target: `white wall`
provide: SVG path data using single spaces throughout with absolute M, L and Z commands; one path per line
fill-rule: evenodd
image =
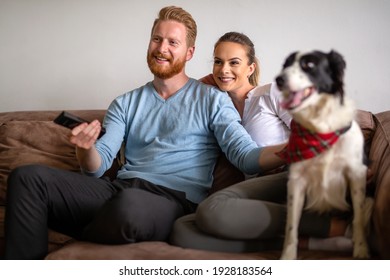
M 347 61 L 346 82 L 346 93 L 355 100 L 359 108 L 375 112 L 390 110 L 390 93 L 387 87 L 390 76 L 390 0 L 296 0 L 292 1 L 278 0 L 148 0 L 140 1 L 120 0 L 0 0 L 0 112 L 19 110 L 88 109 L 106 108 L 113 98 L 152 79 L 146 63 L 146 51 L 152 23 L 161 7 L 174 4 L 182 7 L 192 13 L 198 24 L 198 36 L 195 57 L 188 63 L 187 73 L 197 79 L 211 71 L 213 43 L 226 31 L 237 31 L 246 33 L 255 42 L 257 54 L 261 62 L 261 83 L 269 83 L 278 72 L 286 56 L 293 51 L 303 49 L 319 49 L 328 51 L 332 48 L 342 53 Z

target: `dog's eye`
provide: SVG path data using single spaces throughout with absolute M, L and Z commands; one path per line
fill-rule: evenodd
M 301 68 L 306 71 L 310 71 L 314 69 L 316 66 L 315 62 L 307 60 L 302 60 L 301 63 Z
M 313 62 L 308 62 L 307 65 L 308 68 L 314 68 L 315 67 L 315 63 Z
M 319 63 L 319 59 L 318 57 L 314 55 L 309 54 L 301 57 L 300 61 L 300 65 L 303 70 L 306 71 L 314 71 L 317 67 Z

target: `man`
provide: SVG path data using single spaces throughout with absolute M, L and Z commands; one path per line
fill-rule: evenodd
M 36 165 L 17 168 L 9 176 L 8 198 L 5 226 L 7 259 L 30 259 L 43 258 L 47 253 L 47 231 L 49 227 L 79 239 L 102 243 L 119 244 L 149 240 L 166 240 L 176 218 L 195 211 L 197 204 L 205 198 L 212 181 L 212 172 L 218 155 L 221 149 L 233 163 L 247 173 L 253 173 L 278 166 L 282 162 L 273 153 L 281 147 L 262 149 L 257 147 L 240 124 L 240 117 L 227 94 L 188 77 L 185 73 L 185 65 L 194 55 L 197 25 L 189 13 L 178 7 L 164 7 L 153 24 L 147 55 L 147 61 L 154 78 L 152 82 L 116 98 L 109 107 L 103 123 L 107 133 L 97 141 L 102 126 L 96 120 L 89 124 L 83 124 L 73 129 L 70 140 L 76 147 L 77 156 L 84 175 Z M 118 174 L 117 179 L 112 182 L 99 178 L 110 166 L 124 141 L 126 162 Z

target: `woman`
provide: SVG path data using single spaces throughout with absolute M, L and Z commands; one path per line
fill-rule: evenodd
M 222 90 L 227 91 L 242 118 L 242 124 L 246 129 L 256 143 L 260 146 L 265 146 L 279 144 L 286 142 L 289 136 L 289 130 L 291 119 L 290 114 L 279 106 L 279 101 L 280 93 L 274 83 L 262 86 L 258 86 L 260 69 L 258 61 L 255 55 L 254 45 L 248 37 L 241 33 L 229 32 L 222 36 L 215 45 L 214 52 L 214 58 L 213 73 L 201 79 L 203 82 L 216 85 Z
M 172 243 L 184 247 L 221 251 L 240 252 L 282 248 L 283 237 L 285 225 L 286 209 L 284 204 L 287 196 L 287 172 L 282 172 L 273 175 L 258 177 L 234 185 L 215 193 L 199 204 L 196 214 L 185 216 L 176 221 L 172 236 Z M 228 92 L 242 118 L 242 124 L 259 146 L 263 146 L 279 144 L 287 141 L 291 116 L 278 106 L 279 93 L 274 83 L 258 87 L 259 66 L 255 53 L 254 45 L 246 35 L 235 32 L 230 32 L 223 35 L 216 43 L 214 49 L 214 57 L 213 74 L 202 78 L 203 82 L 216 85 L 221 89 Z M 301 248 L 337 250 L 349 250 L 353 247 L 350 238 L 342 237 L 346 231 L 346 223 L 343 219 L 335 218 L 326 215 L 304 212 L 301 219 L 300 232 L 301 236 L 314 236 L 322 238 L 302 238 L 300 242 Z

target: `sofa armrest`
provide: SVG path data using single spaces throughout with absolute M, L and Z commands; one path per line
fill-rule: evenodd
M 374 175 L 373 180 L 375 187 L 375 202 L 373 214 L 373 225 L 376 238 L 376 245 L 381 257 L 385 259 L 390 259 L 390 192 L 390 115 L 390 111 L 387 111 L 374 115 L 374 119 L 376 124 L 376 129 L 372 140 L 369 158 L 371 162 L 371 166 Z

